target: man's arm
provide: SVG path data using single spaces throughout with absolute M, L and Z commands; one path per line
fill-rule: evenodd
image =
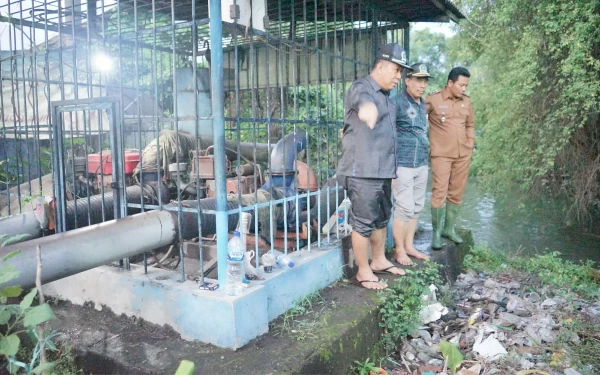
M 428 115 L 432 112 L 433 106 L 431 102 L 430 95 L 428 95 L 425 100 L 426 108 L 426 112 Z
M 376 105 L 372 102 L 366 102 L 359 107 L 358 116 L 361 121 L 365 122 L 370 129 L 374 129 L 378 118 L 378 111 Z
M 371 130 L 375 127 L 378 117 L 378 111 L 373 99 L 361 82 L 353 85 L 349 94 L 349 104 L 352 109 L 356 111 L 360 120 L 366 123 L 366 124 Z
M 472 146 L 474 146 L 475 140 L 474 118 L 474 111 L 471 103 L 469 111 L 469 115 L 467 117 L 465 126 L 466 134 L 467 138 Z

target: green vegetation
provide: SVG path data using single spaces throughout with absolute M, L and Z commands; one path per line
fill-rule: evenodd
M 41 339 L 39 326 L 55 317 L 53 312 L 47 303 L 34 305 L 34 300 L 38 293 L 37 289 L 33 288 L 27 295 L 21 297 L 23 290 L 18 286 L 1 286 L 20 275 L 12 264 L 6 264 L 0 267 L 0 319 L 0 357 L 10 374 L 39 374 L 43 371 L 48 374 L 52 373 L 61 374 L 75 374 L 80 372 L 75 362 L 75 357 L 69 346 L 63 345 L 57 347 L 54 342 L 54 338 L 59 334 L 55 332 L 45 333 Z M 24 235 L 11 237 L 3 234 L 0 238 L 0 248 L 20 239 Z M 20 253 L 20 251 L 14 251 L 3 257 L 0 262 L 4 262 Z M 41 358 L 42 348 L 48 351 L 47 362 L 42 363 Z M 6 304 L 14 298 L 20 298 L 20 303 Z
M 356 361 L 354 361 L 355 365 L 351 367 L 351 371 L 352 370 L 354 374 L 361 375 L 369 375 L 370 372 L 379 373 L 379 369 L 375 365 L 375 363 L 370 361 L 370 358 L 367 358 L 364 362 Z
M 529 258 L 508 255 L 488 249 L 485 245 L 477 245 L 471 249 L 470 253 L 465 258 L 464 267 L 492 274 L 500 272 L 508 272 L 519 271 L 534 274 L 542 283 L 555 286 L 559 289 L 571 290 L 585 298 L 600 298 L 600 284 L 599 273 L 594 262 L 589 260 L 583 263 L 576 263 L 561 259 L 559 252 L 554 252 Z
M 193 362 L 186 360 L 182 360 L 175 374 L 176 375 L 193 375 L 195 370 L 195 366 Z
M 592 373 L 586 370 L 590 364 L 593 368 L 600 368 L 600 359 L 598 355 L 600 348 L 600 325 L 578 319 L 573 319 L 567 317 L 559 331 L 557 339 L 553 344 L 553 349 L 557 352 L 567 353 L 573 365 L 581 369 L 583 374 Z M 575 346 L 573 344 L 573 337 L 578 337 L 579 339 Z
M 291 309 L 284 313 L 282 317 L 272 324 L 272 328 L 275 335 L 290 337 L 298 341 L 303 341 L 310 337 L 315 337 L 320 330 L 326 324 L 320 318 L 326 306 L 326 302 L 317 290 L 316 292 L 306 296 L 299 301 L 295 302 Z M 329 302 L 334 309 L 335 307 L 335 301 Z
M 399 278 L 392 282 L 389 287 L 379 293 L 381 304 L 380 312 L 381 316 L 380 326 L 385 329 L 382 338 L 384 346 L 387 350 L 395 349 L 397 343 L 421 325 L 421 321 L 419 315 L 423 301 L 421 296 L 429 294 L 429 286 L 432 284 L 437 285 L 441 284 L 440 272 L 439 271 L 440 265 L 433 262 L 426 262 L 426 267 L 415 270 L 406 269 L 407 276 Z
M 62 344 L 51 347 L 53 348 L 47 352 L 47 359 L 52 365 L 51 371 L 46 371 L 46 374 L 52 374 L 61 375 L 65 374 L 72 375 L 83 373 L 83 371 L 77 362 L 73 348 L 69 345 L 65 344 Z M 15 357 L 23 359 L 28 359 L 33 358 L 35 349 L 35 343 L 31 340 L 24 340 L 21 344 L 18 352 Z M 22 369 L 18 374 L 27 373 L 25 369 Z M 53 339 L 49 341 L 53 344 Z M 50 345 L 46 348 L 49 349 Z
M 421 30 L 411 30 L 410 35 L 410 60 L 411 64 L 419 62 L 427 64 L 432 78 L 430 78 L 427 92 L 432 92 L 441 89 L 446 85 L 447 77 L 449 71 L 448 66 L 445 62 L 447 54 L 447 40 L 444 34 L 436 32 L 432 32 L 428 28 Z
M 18 304 L 5 305 L 8 299 L 20 296 L 23 290 L 17 286 L 9 286 L 0 288 L 0 303 L 5 304 L 0 307 L 0 343 L 0 355 L 6 360 L 7 368 L 11 374 L 16 374 L 21 368 L 27 373 L 38 373 L 51 370 L 55 364 L 51 362 L 41 363 L 40 358 L 42 348 L 45 347 L 51 350 L 57 350 L 52 341 L 55 334 L 46 335 L 41 341 L 36 326 L 54 318 L 54 314 L 48 304 L 43 304 L 31 307 L 38 290 L 33 288 Z M 30 338 L 35 345 L 33 352 L 28 363 L 21 360 L 16 357 L 21 345 L 21 338 L 23 334 Z M 14 266 L 8 264 L 0 268 L 0 286 L 17 277 L 19 273 Z M 19 250 L 8 254 L 1 260 L 3 262 L 18 254 Z
M 457 345 L 443 340 L 440 343 L 440 349 L 444 357 L 447 362 L 449 368 L 452 372 L 454 374 L 463 362 L 464 358 Z
M 584 221 L 600 211 L 600 122 L 598 102 L 600 95 L 600 5 L 597 0 L 544 0 L 533 2 L 526 0 L 504 0 L 491 2 L 486 0 L 457 0 L 457 4 L 469 18 L 460 22 L 458 35 L 454 37 L 452 49 L 460 51 L 472 74 L 470 89 L 476 111 L 478 134 L 473 168 L 477 176 L 491 191 L 502 192 L 517 186 L 538 198 L 549 194 L 566 198 L 568 211 L 571 217 Z

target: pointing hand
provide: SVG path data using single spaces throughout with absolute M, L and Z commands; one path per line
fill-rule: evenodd
M 358 112 L 358 116 L 361 121 L 365 122 L 370 129 L 374 129 L 377 121 L 378 116 L 378 112 L 377 108 L 375 104 L 370 102 L 364 104 L 360 107 Z

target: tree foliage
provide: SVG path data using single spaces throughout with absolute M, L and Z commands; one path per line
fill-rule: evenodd
M 446 84 L 448 71 L 446 55 L 447 55 L 447 40 L 444 34 L 437 32 L 433 32 L 428 28 L 420 30 L 411 30 L 410 35 L 410 60 L 411 64 L 419 62 L 427 64 L 432 77 L 429 81 L 429 85 L 428 92 L 440 89 Z
M 477 176 L 489 186 L 501 190 L 517 184 L 524 189 L 539 194 L 558 194 L 568 198 L 571 205 L 571 212 L 583 219 L 600 206 L 600 130 L 598 98 L 600 93 L 600 4 L 595 0 L 542 0 L 533 2 L 526 0 L 459 0 L 458 4 L 469 19 L 461 22 L 459 36 L 455 42 L 457 47 L 461 47 L 473 74 L 471 96 L 475 106 L 479 134 L 474 165 Z

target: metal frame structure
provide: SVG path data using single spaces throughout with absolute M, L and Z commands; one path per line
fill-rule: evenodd
M 121 156 L 123 151 L 123 139 L 121 130 L 117 125 L 117 97 L 101 97 L 86 99 L 57 101 L 51 103 L 53 120 L 52 129 L 53 151 L 66 150 L 64 143 L 66 137 L 63 128 L 64 118 L 67 114 L 72 118 L 74 112 L 83 112 L 83 124 L 82 134 L 73 134 L 73 128 L 70 132 L 69 138 L 80 136 L 85 137 L 88 132 L 85 119 L 87 111 L 106 111 L 108 120 L 108 129 L 110 137 L 111 154 L 112 166 L 112 176 L 111 189 L 117 193 L 113 194 L 114 200 L 114 211 L 113 215 L 115 219 L 121 218 L 127 215 L 124 203 L 126 199 L 124 194 L 125 190 L 123 161 Z M 55 220 L 57 233 L 67 231 L 66 218 L 67 211 L 66 206 L 67 200 L 64 187 L 66 182 L 65 171 L 67 167 L 64 153 L 54 152 L 53 157 L 55 176 L 54 196 L 56 201 Z M 101 124 L 98 132 L 103 133 Z M 98 120 L 103 115 L 97 115 Z
M 5 216 L 26 212 L 23 196 L 54 193 L 59 213 L 58 231 L 68 230 L 65 217 L 68 161 L 65 155 L 85 157 L 104 151 L 103 110 L 108 116 L 115 206 L 115 220 L 129 215 L 131 211 L 167 210 L 177 215 L 179 260 L 184 258 L 183 228 L 193 213 L 200 249 L 205 243 L 202 217 L 213 214 L 217 245 L 219 281 L 224 282 L 227 239 L 231 221 L 244 212 L 254 213 L 255 249 L 265 239 L 272 250 L 279 235 L 285 250 L 307 246 L 308 250 L 339 239 L 339 234 L 324 238 L 308 229 L 308 240 L 302 239 L 303 222 L 319 231 L 345 197 L 333 178 L 341 149 L 337 135 L 343 121 L 343 96 L 351 81 L 368 73 L 378 46 L 390 42 L 408 43 L 408 22 L 457 20 L 462 14 L 447 0 L 378 0 L 366 3 L 356 0 L 271 0 L 267 1 L 217 0 L 86 0 L 10 0 L 0 10 L 5 36 L 0 41 L 0 78 L 2 82 L 0 144 L 17 148 L 0 154 L 0 209 Z M 214 207 L 202 207 L 200 176 L 188 176 L 196 181 L 196 199 L 186 199 L 179 187 L 166 201 L 161 198 L 167 188 L 159 184 L 150 203 L 142 193 L 133 200 L 125 190 L 124 149 L 135 148 L 140 158 L 139 178 L 142 182 L 148 166 L 158 170 L 158 181 L 169 171 L 161 170 L 160 156 L 153 167 L 143 164 L 145 150 L 154 147 L 159 151 L 167 147 L 160 136 L 165 128 L 175 131 L 177 142 L 183 142 L 179 134 L 186 130 L 196 141 L 195 146 L 173 152 L 171 162 L 175 164 L 190 160 L 188 151 L 202 152 L 207 138 L 214 149 Z M 236 193 L 230 195 L 231 173 L 225 158 L 238 167 L 247 162 L 264 171 L 271 184 L 261 186 L 258 176 L 251 179 L 253 203 L 248 205 L 242 192 L 242 178 L 238 175 Z M 299 190 L 295 163 L 280 176 L 272 171 L 277 164 L 286 165 L 289 160 L 303 161 L 315 171 L 319 191 Z M 269 238 L 260 238 L 259 218 L 269 212 Z M 258 151 L 266 147 L 267 153 L 279 146 L 281 160 L 263 159 Z M 43 176 L 51 172 L 56 177 L 54 190 L 44 185 Z M 85 197 L 74 198 L 90 205 L 90 183 L 86 182 Z M 49 152 L 54 160 L 50 171 L 42 161 Z M 199 250 L 200 276 L 203 283 L 203 251 Z M 257 192 L 262 188 L 271 199 L 262 202 Z M 179 263 L 182 280 L 186 278 L 185 262 Z M 83 182 L 93 172 L 85 166 Z M 77 128 L 84 129 L 83 136 L 72 133 Z M 288 134 L 294 135 L 289 144 L 283 141 Z M 84 116 L 67 115 L 74 112 L 83 112 Z M 100 186 L 104 211 L 104 189 Z M 251 145 L 244 151 L 244 141 Z

